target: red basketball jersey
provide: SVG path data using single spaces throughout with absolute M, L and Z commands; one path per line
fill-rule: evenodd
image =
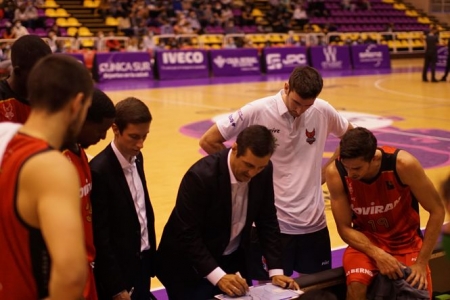
M 27 225 L 19 215 L 17 208 L 17 199 L 18 177 L 24 163 L 34 155 L 50 149 L 49 145 L 44 141 L 18 133 L 12 138 L 7 147 L 0 165 L 0 185 L 1 189 L 0 196 L 0 299 L 40 299 L 48 296 L 48 286 L 50 271 L 50 258 L 40 230 Z
M 96 300 L 97 296 L 94 276 L 92 268 L 95 257 L 95 249 L 93 240 L 92 217 L 92 208 L 90 199 L 90 195 L 92 187 L 92 181 L 90 169 L 87 157 L 84 150 L 79 146 L 80 151 L 79 155 L 69 150 L 64 150 L 63 153 L 72 163 L 76 168 L 79 175 L 80 183 L 81 215 L 82 213 L 85 241 L 88 261 L 90 265 L 89 268 L 89 277 L 83 294 L 86 300 Z
M 11 122 L 24 124 L 27 119 L 30 113 L 30 107 L 28 101 L 24 99 L 17 99 L 17 97 L 11 89 L 8 84 L 6 80 L 2 80 L 4 81 L 0 81 L 0 122 Z
M 369 182 L 354 180 L 347 176 L 347 174 L 341 163 L 337 161 L 336 166 L 337 166 L 346 189 L 353 214 L 353 227 L 366 235 L 371 241 L 375 245 L 392 254 L 404 254 L 413 251 L 419 251 L 422 244 L 422 238 L 420 233 L 420 222 L 418 210 L 418 203 L 408 186 L 404 185 L 400 180 L 396 171 L 396 164 L 397 154 L 399 150 L 391 147 L 383 147 L 378 149 L 382 151 L 382 158 L 380 170 L 376 177 Z

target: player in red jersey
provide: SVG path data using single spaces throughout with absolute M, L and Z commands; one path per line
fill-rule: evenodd
M 347 132 L 342 138 L 340 144 L 340 157 L 327 168 L 326 180 L 331 196 L 331 206 L 339 234 L 349 246 L 344 254 L 343 265 L 347 278 L 347 299 L 366 299 L 367 288 L 378 272 L 392 279 L 403 278 L 403 266 L 410 266 L 411 274 L 405 279 L 410 285 L 419 289 L 427 289 L 432 292 L 431 279 L 428 263 L 440 232 L 444 217 L 444 209 L 438 193 L 416 158 L 406 151 L 387 147 L 377 148 L 377 140 L 371 132 L 364 128 L 356 128 Z M 418 202 L 430 215 L 426 228 L 425 238 L 421 238 Z
M 28 100 L 27 81 L 29 72 L 39 59 L 52 53 L 50 48 L 40 37 L 33 35 L 25 35 L 16 40 L 12 45 L 11 50 L 11 57 L 12 71 L 10 75 L 7 79 L 0 81 L 0 122 L 13 122 L 23 124 L 28 118 L 30 111 L 30 105 Z
M 0 299 L 41 299 L 47 297 L 52 300 L 59 299 L 80 299 L 86 282 L 87 266 L 79 199 L 79 181 L 75 169 L 59 150 L 64 143 L 75 139 L 84 121 L 91 99 L 93 84 L 89 71 L 74 58 L 66 55 L 50 55 L 39 61 L 32 70 L 29 76 L 28 89 L 30 93 L 31 113 L 28 119 L 22 127 L 9 123 L 2 123 L 0 133 L 0 187 Z
M 95 255 L 95 249 L 93 240 L 92 221 L 92 208 L 90 198 L 90 194 L 92 187 L 92 180 L 87 156 L 83 148 L 86 148 L 97 143 L 106 137 L 107 130 L 111 127 L 115 116 L 115 108 L 113 102 L 105 93 L 98 89 L 94 89 L 92 99 L 92 103 L 87 113 L 86 119 L 80 132 L 77 139 L 77 143 L 71 143 L 64 146 L 63 154 L 73 163 L 77 170 L 81 184 L 80 188 L 81 208 L 81 212 L 83 220 L 85 241 L 88 261 L 90 265 L 88 278 L 83 295 L 85 300 L 94 300 L 98 299 L 96 291 L 95 281 L 93 271 Z

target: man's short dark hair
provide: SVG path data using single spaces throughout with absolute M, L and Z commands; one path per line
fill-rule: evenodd
M 114 105 L 112 101 L 104 92 L 97 88 L 95 88 L 93 92 L 92 99 L 92 103 L 87 112 L 86 121 L 97 123 L 102 123 L 104 119 L 111 119 L 115 118 L 115 109 Z
M 118 102 L 115 107 L 116 111 L 115 124 L 119 130 L 121 134 L 128 124 L 135 124 L 150 123 L 152 120 L 152 116 L 149 109 L 145 103 L 138 99 L 133 97 L 130 97 Z
M 53 54 L 45 57 L 38 62 L 32 69 L 28 78 L 28 90 L 31 107 L 37 109 L 42 109 L 52 113 L 60 110 L 72 99 L 80 93 L 84 94 L 84 101 L 92 96 L 93 88 L 93 82 L 89 70 L 75 58 L 68 55 L 60 54 Z
M 260 157 L 264 157 L 273 154 L 276 148 L 276 143 L 275 139 L 273 135 L 265 126 L 257 125 L 251 125 L 239 133 L 236 140 L 237 146 L 237 157 L 244 155 L 247 149 L 250 149 L 255 156 Z
M 368 162 L 374 157 L 377 147 L 377 140 L 373 133 L 367 129 L 362 127 L 358 127 L 349 130 L 345 133 L 340 142 L 340 159 L 349 159 L 362 158 Z
M 289 92 L 292 91 L 296 92 L 301 98 L 306 99 L 315 99 L 319 95 L 322 90 L 323 86 L 323 81 L 322 77 L 319 72 L 315 69 L 311 67 L 307 66 L 299 66 L 294 69 L 289 78 Z
M 13 68 L 18 66 L 21 70 L 25 70 L 29 71 L 36 63 L 40 59 L 52 53 L 50 47 L 40 37 L 33 35 L 25 35 L 15 40 L 11 47 L 11 63 Z

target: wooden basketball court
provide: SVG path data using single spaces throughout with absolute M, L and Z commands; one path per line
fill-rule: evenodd
M 368 124 L 383 133 L 380 144 L 387 142 L 401 148 L 396 137 L 407 137 L 409 146 L 416 147 L 418 153 L 425 153 L 424 161 L 419 157 L 433 183 L 438 187 L 440 183 L 450 172 L 450 82 L 426 83 L 421 82 L 422 59 L 404 59 L 392 62 L 394 72 L 387 74 L 381 74 L 358 76 L 330 76 L 324 73 L 324 89 L 319 97 L 325 99 L 341 112 L 350 114 L 352 122 L 362 126 Z M 279 80 L 263 82 L 246 82 L 197 86 L 174 87 L 115 91 L 104 90 L 115 102 L 131 96 L 141 99 L 149 106 L 153 116 L 153 120 L 143 153 L 148 186 L 155 213 L 157 240 L 161 237 L 162 231 L 174 205 L 180 180 L 189 167 L 197 160 L 203 156 L 198 145 L 198 138 L 204 126 L 185 126 L 210 120 L 217 115 L 228 113 L 255 99 L 277 93 L 282 87 L 289 74 L 279 75 Z M 326 213 L 331 235 L 332 247 L 340 247 L 345 245 L 337 233 L 327 199 Z M 110 130 L 107 139 L 87 150 L 89 155 L 94 156 L 110 142 L 113 136 Z M 422 211 L 422 226 L 426 226 L 427 214 Z M 161 285 L 155 278 L 152 283 L 152 289 Z M 323 157 L 329 157 L 332 152 L 327 150 Z M 365 114 L 369 114 L 369 123 L 367 121 Z M 327 188 L 324 184 L 324 191 L 327 196 Z M 442 75 L 438 71 L 438 79 Z

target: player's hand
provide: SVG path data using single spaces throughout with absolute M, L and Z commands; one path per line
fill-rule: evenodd
M 274 275 L 272 278 L 272 284 L 279 286 L 283 288 L 288 289 L 298 290 L 300 289 L 299 285 L 295 282 L 295 280 L 289 277 L 282 275 Z
M 378 268 L 381 274 L 388 276 L 390 279 L 395 280 L 403 277 L 403 274 L 402 269 L 404 266 L 395 258 L 391 255 L 380 249 L 380 250 L 376 257 L 374 257 L 375 260 Z
M 427 268 L 426 264 L 417 264 L 417 263 L 410 266 L 409 266 L 411 270 L 411 274 L 406 278 L 406 281 L 412 286 L 422 290 L 423 289 L 427 289 L 428 282 L 427 281 Z
M 114 298 L 111 299 L 116 300 L 131 300 L 131 298 L 128 292 L 128 291 L 125 290 L 123 291 L 118 294 L 112 297 Z
M 221 278 L 217 284 L 220 290 L 227 294 L 227 295 L 232 297 L 235 296 L 242 296 L 246 294 L 249 290 L 249 288 L 247 284 L 245 279 L 243 279 L 240 275 L 232 274 L 227 274 Z

